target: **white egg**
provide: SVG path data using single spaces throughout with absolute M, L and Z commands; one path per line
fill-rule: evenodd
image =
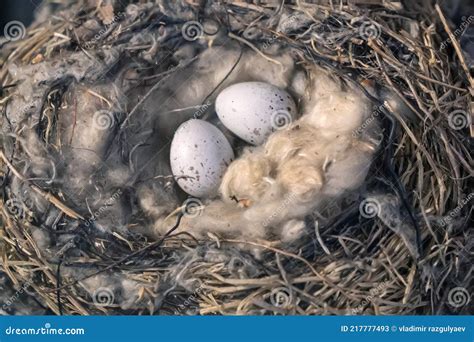
M 227 167 L 235 157 L 231 146 L 222 132 L 215 126 L 205 121 L 196 119 L 191 119 L 181 124 L 175 133 L 171 144 L 170 155 L 170 162 L 173 175 L 182 189 L 189 194 L 196 197 L 213 197 L 217 195 L 219 186 L 223 175 Z
M 256 145 L 261 145 L 272 132 L 287 126 L 292 122 L 296 115 L 296 108 L 295 103 L 290 95 L 285 91 L 277 87 L 267 83 L 259 82 L 244 82 L 232 85 L 223 90 L 217 97 L 215 106 L 218 117 L 227 128 L 239 137 L 249 143 Z

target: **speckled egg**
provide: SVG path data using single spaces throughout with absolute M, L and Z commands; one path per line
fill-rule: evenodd
M 213 197 L 217 195 L 219 186 L 224 173 L 227 167 L 234 158 L 234 154 L 231 146 L 222 132 L 215 126 L 205 121 L 196 119 L 192 119 L 187 121 L 180 125 L 175 133 L 171 144 L 170 155 L 170 162 L 173 175 L 182 189 L 189 194 L 196 197 Z
M 267 83 L 261 82 L 245 82 L 232 85 L 224 89 L 217 97 L 215 106 L 218 117 L 227 128 L 242 139 L 254 145 L 261 145 L 273 131 L 287 127 L 293 120 L 296 116 L 296 108 L 295 103 L 291 96 L 285 91 L 277 87 Z

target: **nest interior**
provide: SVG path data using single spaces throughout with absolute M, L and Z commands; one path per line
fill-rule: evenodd
M 427 1 L 403 4 L 387 3 L 367 6 L 294 3 L 91 1 L 62 5 L 58 3 L 43 5 L 33 26 L 2 43 L 0 76 L 2 217 L 0 234 L 3 314 L 155 314 L 174 315 L 203 314 L 440 314 L 469 312 L 467 299 L 472 291 L 472 230 L 469 180 L 472 175 L 471 140 L 469 135 L 470 105 L 474 82 L 455 36 L 440 7 Z M 185 117 L 212 117 L 214 96 L 240 62 L 238 57 L 228 73 L 212 75 L 213 65 L 197 65 L 214 80 L 211 87 L 191 82 L 200 55 L 211 48 L 232 49 L 240 56 L 251 52 L 267 62 L 278 61 L 284 48 L 302 70 L 317 66 L 345 83 L 357 86 L 373 104 L 375 116 L 383 128 L 383 138 L 361 190 L 345 195 L 337 208 L 326 206 L 305 216 L 304 234 L 289 245 L 277 239 L 245 239 L 211 234 L 195 236 L 192 230 L 178 231 L 183 216 L 179 205 L 186 197 L 178 191 L 168 166 L 158 165 L 149 171 L 150 156 L 167 153 L 170 134 Z M 200 103 L 166 104 L 156 94 L 172 83 L 202 93 Z M 163 207 L 174 208 L 166 232 L 149 233 L 149 216 Z M 169 112 L 163 121 L 156 124 L 147 119 L 157 110 Z M 373 211 L 360 210 L 370 199 Z M 382 96 L 366 90 L 370 87 L 381 90 Z

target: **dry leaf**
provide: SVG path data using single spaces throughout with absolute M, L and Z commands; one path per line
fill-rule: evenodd
M 36 64 L 41 62 L 42 60 L 43 62 L 43 55 L 41 54 L 37 54 L 32 60 L 32 64 Z
M 111 24 L 114 20 L 114 10 L 112 5 L 111 4 L 107 4 L 100 7 L 98 15 L 101 20 L 102 20 L 103 24 L 107 25 Z

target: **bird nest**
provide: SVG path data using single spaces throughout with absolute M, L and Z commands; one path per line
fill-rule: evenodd
M 161 0 L 156 2 L 78 1 L 69 5 L 47 4 L 39 10 L 37 20 L 25 31 L 20 22 L 10 26 L 2 42 L 0 78 L 1 142 L 1 251 L 3 312 L 9 314 L 289 314 L 293 315 L 352 314 L 441 314 L 466 312 L 472 287 L 469 283 L 472 269 L 472 229 L 468 230 L 472 195 L 467 184 L 472 171 L 469 105 L 474 84 L 455 34 L 439 7 L 426 2 L 407 3 L 405 8 L 394 2 L 363 4 L 331 2 L 305 3 L 262 2 L 190 3 Z M 383 140 L 361 190 L 344 198 L 342 212 L 327 206 L 305 216 L 305 235 L 289 245 L 275 239 L 246 239 L 210 234 L 195 237 L 193 230 L 177 231 L 185 211 L 177 205 L 168 218 L 169 230 L 156 236 L 146 233 L 147 213 L 137 210 L 140 182 L 151 181 L 150 191 L 176 188 L 172 175 L 142 174 L 138 149 L 148 144 L 133 134 L 141 111 L 152 111 L 148 103 L 168 78 L 194 63 L 198 54 L 212 46 L 222 46 L 224 41 L 231 41 L 243 52 L 250 51 L 271 62 L 276 59 L 280 47 L 289 49 L 294 60 L 303 69 L 315 66 L 361 90 L 374 105 L 374 116 L 383 126 Z M 112 133 L 87 136 L 81 115 L 98 113 L 98 126 L 116 123 Z M 95 149 L 100 144 L 101 157 L 73 160 L 70 153 L 82 133 L 82 150 Z M 204 117 L 213 110 L 212 93 L 193 111 Z M 391 98 L 376 95 L 367 89 L 390 89 Z M 65 124 L 73 131 L 68 137 L 60 134 Z M 119 201 L 126 206 L 119 214 L 113 210 Z M 120 177 L 123 168 L 128 170 L 126 183 Z

